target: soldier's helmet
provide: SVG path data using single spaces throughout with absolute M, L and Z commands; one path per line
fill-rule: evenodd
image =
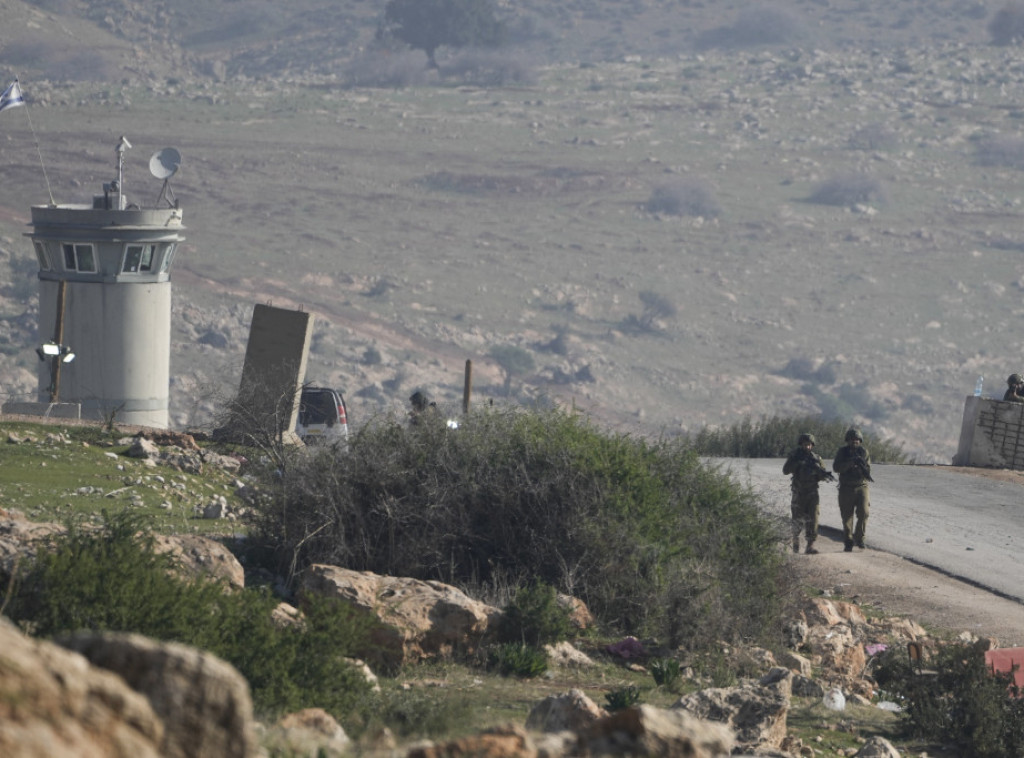
M 859 429 L 855 428 L 850 428 L 846 433 L 844 438 L 846 442 L 857 440 L 863 442 L 863 436 Z
M 1010 386 L 1016 386 L 1014 385 L 1024 384 L 1024 377 L 1017 373 L 1014 373 L 1009 376 L 1006 383 Z
M 809 442 L 813 447 L 816 443 L 814 435 L 810 433 L 803 433 L 799 435 L 798 442 L 798 446 L 804 444 L 802 443 Z
M 410 396 L 409 400 L 412 406 L 415 411 L 423 411 L 428 407 L 431 401 L 429 394 L 420 390 L 418 390 Z

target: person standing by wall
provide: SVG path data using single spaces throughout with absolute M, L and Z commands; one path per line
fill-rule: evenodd
M 811 555 L 819 553 L 814 546 L 818 533 L 819 511 L 819 482 L 823 480 L 834 480 L 833 475 L 824 468 L 821 457 L 814 453 L 815 439 L 811 433 L 804 433 L 799 436 L 796 449 L 790 454 L 783 467 L 783 474 L 792 475 L 791 488 L 792 544 L 794 553 L 800 552 L 800 535 L 803 531 L 807 539 L 805 553 Z
M 1007 383 L 1008 387 L 1004 394 L 1003 401 L 1024 403 L 1024 378 L 1016 372 L 1008 377 Z
M 844 531 L 844 550 L 851 553 L 854 546 L 865 549 L 864 541 L 870 506 L 869 482 L 873 481 L 870 471 L 870 456 L 863 444 L 863 436 L 857 428 L 850 428 L 845 435 L 846 445 L 839 449 L 833 462 L 833 470 L 839 474 L 838 500 Z

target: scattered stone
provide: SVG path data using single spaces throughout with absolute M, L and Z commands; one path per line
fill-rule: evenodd
M 577 731 L 590 726 L 609 713 L 600 707 L 579 689 L 572 689 L 565 693 L 547 697 L 531 709 L 526 721 L 526 728 L 543 732 L 558 732 L 568 730 Z

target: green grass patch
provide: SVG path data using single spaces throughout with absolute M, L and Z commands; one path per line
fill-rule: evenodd
M 98 426 L 65 426 L 6 423 L 0 426 L 0 496 L 6 508 L 19 510 L 33 521 L 61 521 L 84 518 L 99 524 L 102 511 L 129 510 L 143 519 L 151 529 L 164 533 L 195 533 L 216 535 L 241 531 L 245 527 L 234 522 L 200 518 L 195 513 L 220 495 L 237 504 L 233 474 L 206 465 L 202 474 L 191 474 L 163 466 L 152 466 L 126 455 L 129 446 L 117 442 L 128 435 L 121 433 L 108 433 Z

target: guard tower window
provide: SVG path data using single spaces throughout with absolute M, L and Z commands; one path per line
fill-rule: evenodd
M 70 271 L 77 271 L 85 273 L 95 273 L 97 269 L 93 246 L 89 244 L 78 244 L 64 243 L 62 246 L 64 258 L 64 269 Z
M 167 272 L 169 269 L 173 260 L 176 250 L 176 244 L 168 244 L 164 253 L 163 260 L 161 267 L 161 272 Z
M 47 271 L 51 269 L 50 259 L 45 245 L 37 240 L 34 244 L 35 252 L 40 270 Z
M 125 250 L 124 261 L 122 267 L 122 272 L 127 273 L 140 273 L 152 271 L 155 249 L 155 245 L 128 245 Z

